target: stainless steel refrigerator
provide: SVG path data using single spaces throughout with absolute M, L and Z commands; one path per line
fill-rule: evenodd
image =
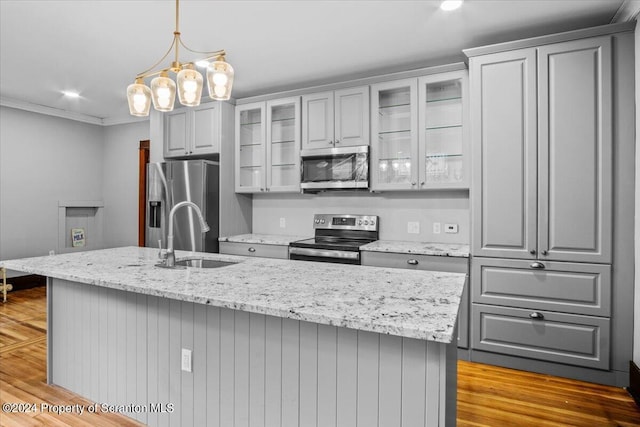
M 198 205 L 211 230 L 203 234 L 195 211 L 189 207 L 183 207 L 175 212 L 174 223 L 174 249 L 203 252 L 218 252 L 219 222 L 219 166 L 218 162 L 202 160 L 189 160 L 185 161 L 171 161 L 160 163 L 148 163 L 147 168 L 147 204 L 145 246 L 158 248 L 160 240 L 163 248 L 167 246 L 167 233 L 169 214 L 172 207 L 182 201 L 190 201 Z

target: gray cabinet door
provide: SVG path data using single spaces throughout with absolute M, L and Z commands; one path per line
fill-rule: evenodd
M 181 108 L 164 114 L 164 157 L 167 158 L 184 156 L 188 154 L 188 147 L 190 135 L 190 124 L 188 112 L 186 108 Z
M 334 144 L 334 93 L 331 91 L 302 96 L 302 149 L 331 148 Z
M 472 238 L 472 255 L 511 258 L 536 258 L 536 145 L 537 141 L 536 116 L 536 52 L 534 48 L 506 52 L 471 58 L 470 63 L 471 91 L 471 121 L 473 156 L 473 181 L 472 200 L 474 228 Z
M 538 49 L 539 107 L 539 204 L 538 247 L 541 259 L 606 263 L 611 262 L 611 226 L 612 160 L 611 145 L 612 141 L 611 106 L 611 37 L 601 37 L 542 46 Z
M 193 119 L 193 127 L 192 148 L 189 154 L 198 155 L 216 154 L 220 152 L 220 106 L 216 103 L 207 103 L 192 109 Z

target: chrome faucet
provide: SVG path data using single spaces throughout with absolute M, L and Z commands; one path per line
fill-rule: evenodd
M 173 233 L 175 212 L 182 207 L 187 206 L 192 207 L 195 211 L 199 219 L 202 233 L 205 233 L 211 229 L 206 222 L 199 207 L 195 203 L 188 201 L 182 201 L 173 206 L 169 214 L 166 256 L 164 260 L 164 267 L 175 267 L 175 258 L 173 241 L 174 237 Z

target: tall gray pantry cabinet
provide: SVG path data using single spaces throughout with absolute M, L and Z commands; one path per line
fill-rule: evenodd
M 626 169 L 632 170 L 623 157 L 624 150 L 633 145 L 632 121 L 624 122 L 618 116 L 621 105 L 633 111 L 633 97 L 627 99 L 626 91 L 633 92 L 633 38 L 627 27 L 618 25 L 574 32 L 464 51 L 469 57 L 471 96 L 471 138 L 473 150 L 471 299 L 471 360 L 479 361 L 603 383 L 625 384 L 624 371 L 631 356 L 632 329 L 629 325 L 633 307 L 626 300 L 632 300 L 632 286 L 624 279 L 634 265 L 622 255 L 619 263 L 613 254 L 618 250 L 632 249 L 632 242 L 613 227 L 627 222 L 626 213 L 617 224 L 613 214 L 627 202 L 615 199 L 617 195 L 633 197 L 632 184 L 621 190 L 620 178 Z

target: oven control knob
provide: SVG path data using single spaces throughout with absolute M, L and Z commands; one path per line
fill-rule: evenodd
M 324 218 L 323 220 L 322 218 L 320 221 L 321 224 L 324 224 L 325 222 Z
M 369 221 L 368 220 L 364 220 L 364 224 L 365 226 L 369 224 Z
M 363 221 L 362 220 L 358 220 L 358 225 L 362 225 Z
M 373 218 L 370 222 L 370 225 L 374 226 L 375 225 L 375 221 Z

